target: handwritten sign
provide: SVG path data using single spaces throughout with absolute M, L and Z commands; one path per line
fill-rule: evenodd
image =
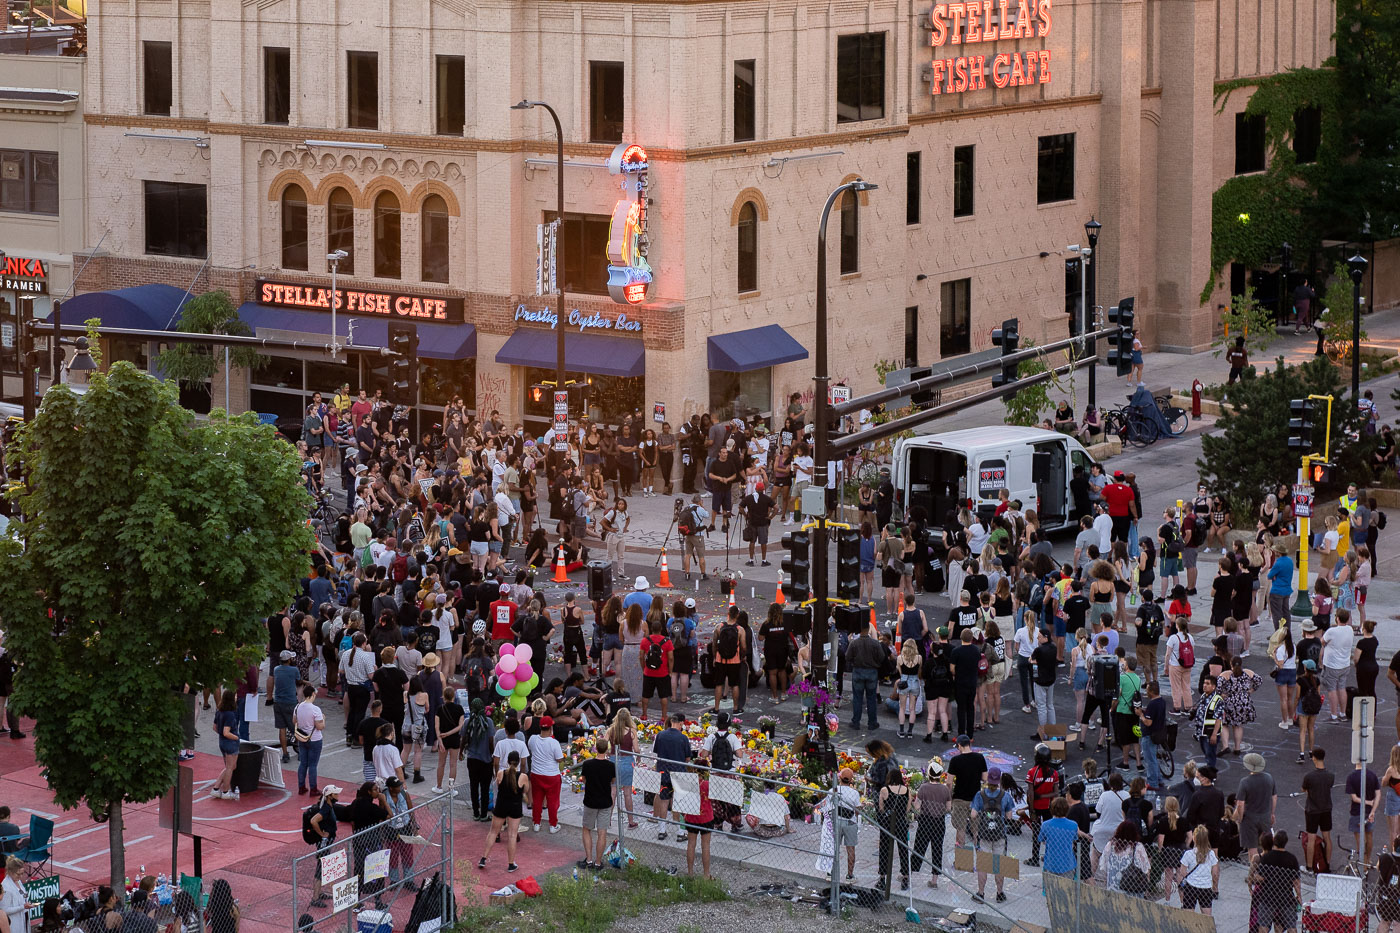
M 321 878 L 322 884 L 331 884 L 344 878 L 348 872 L 348 852 L 344 848 L 324 856 L 321 861 Z
M 383 849 L 368 854 L 365 859 L 363 871 L 363 879 L 366 883 L 387 877 L 390 855 L 390 849 Z
M 333 912 L 338 912 L 352 908 L 358 899 L 359 887 L 359 877 L 352 877 L 344 881 L 337 883 L 333 888 L 333 903 L 332 908 Z

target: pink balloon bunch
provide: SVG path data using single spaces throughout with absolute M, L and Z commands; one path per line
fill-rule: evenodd
M 521 710 L 525 709 L 527 697 L 538 686 L 539 676 L 532 668 L 530 661 L 533 656 L 533 650 L 529 644 L 514 645 L 507 643 L 500 646 L 498 659 L 495 669 L 497 680 L 496 689 L 499 695 L 506 698 L 512 709 Z

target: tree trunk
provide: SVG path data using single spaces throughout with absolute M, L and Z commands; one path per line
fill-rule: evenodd
M 115 891 L 123 891 L 125 873 L 122 805 L 119 800 L 108 804 L 109 849 L 110 853 L 110 884 Z

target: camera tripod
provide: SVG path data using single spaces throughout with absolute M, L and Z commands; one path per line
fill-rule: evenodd
M 674 501 L 673 516 L 665 535 L 659 552 L 653 565 L 654 567 L 659 566 L 661 559 L 661 554 L 667 550 L 672 532 L 677 529 L 679 518 L 684 506 L 682 497 L 676 497 Z

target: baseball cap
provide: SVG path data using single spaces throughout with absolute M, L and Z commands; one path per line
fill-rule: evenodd
M 385 781 L 386 786 L 392 788 L 400 787 L 403 783 L 401 779 L 395 775 L 390 775 Z
M 554 721 L 552 717 L 546 715 L 541 718 L 540 725 L 542 729 L 548 729 L 552 728 Z
M 500 592 L 503 594 L 509 594 L 511 589 L 509 585 L 503 583 L 500 587 Z
M 1317 667 L 1316 662 L 1312 659 L 1304 659 L 1303 664 L 1305 670 L 1312 671 L 1316 671 Z
M 279 655 L 279 659 L 283 661 L 291 660 L 295 658 L 295 654 L 293 651 L 283 649 Z
M 759 491 L 763 491 L 765 489 L 765 485 L 762 481 L 755 483 L 755 489 Z
M 687 598 L 684 603 L 685 608 L 690 609 L 696 608 L 696 601 L 692 598 Z
M 448 551 L 448 556 L 451 557 L 462 555 L 463 553 L 460 549 L 456 548 L 450 548 Z
M 339 795 L 344 791 L 339 785 L 329 784 L 323 790 L 323 796 Z
M 1120 470 L 1116 470 L 1113 475 L 1113 479 L 1122 479 L 1126 478 L 1124 472 Z
M 998 767 L 993 766 L 988 770 L 988 783 L 997 783 L 1000 781 L 1002 774 L 1002 770 Z

